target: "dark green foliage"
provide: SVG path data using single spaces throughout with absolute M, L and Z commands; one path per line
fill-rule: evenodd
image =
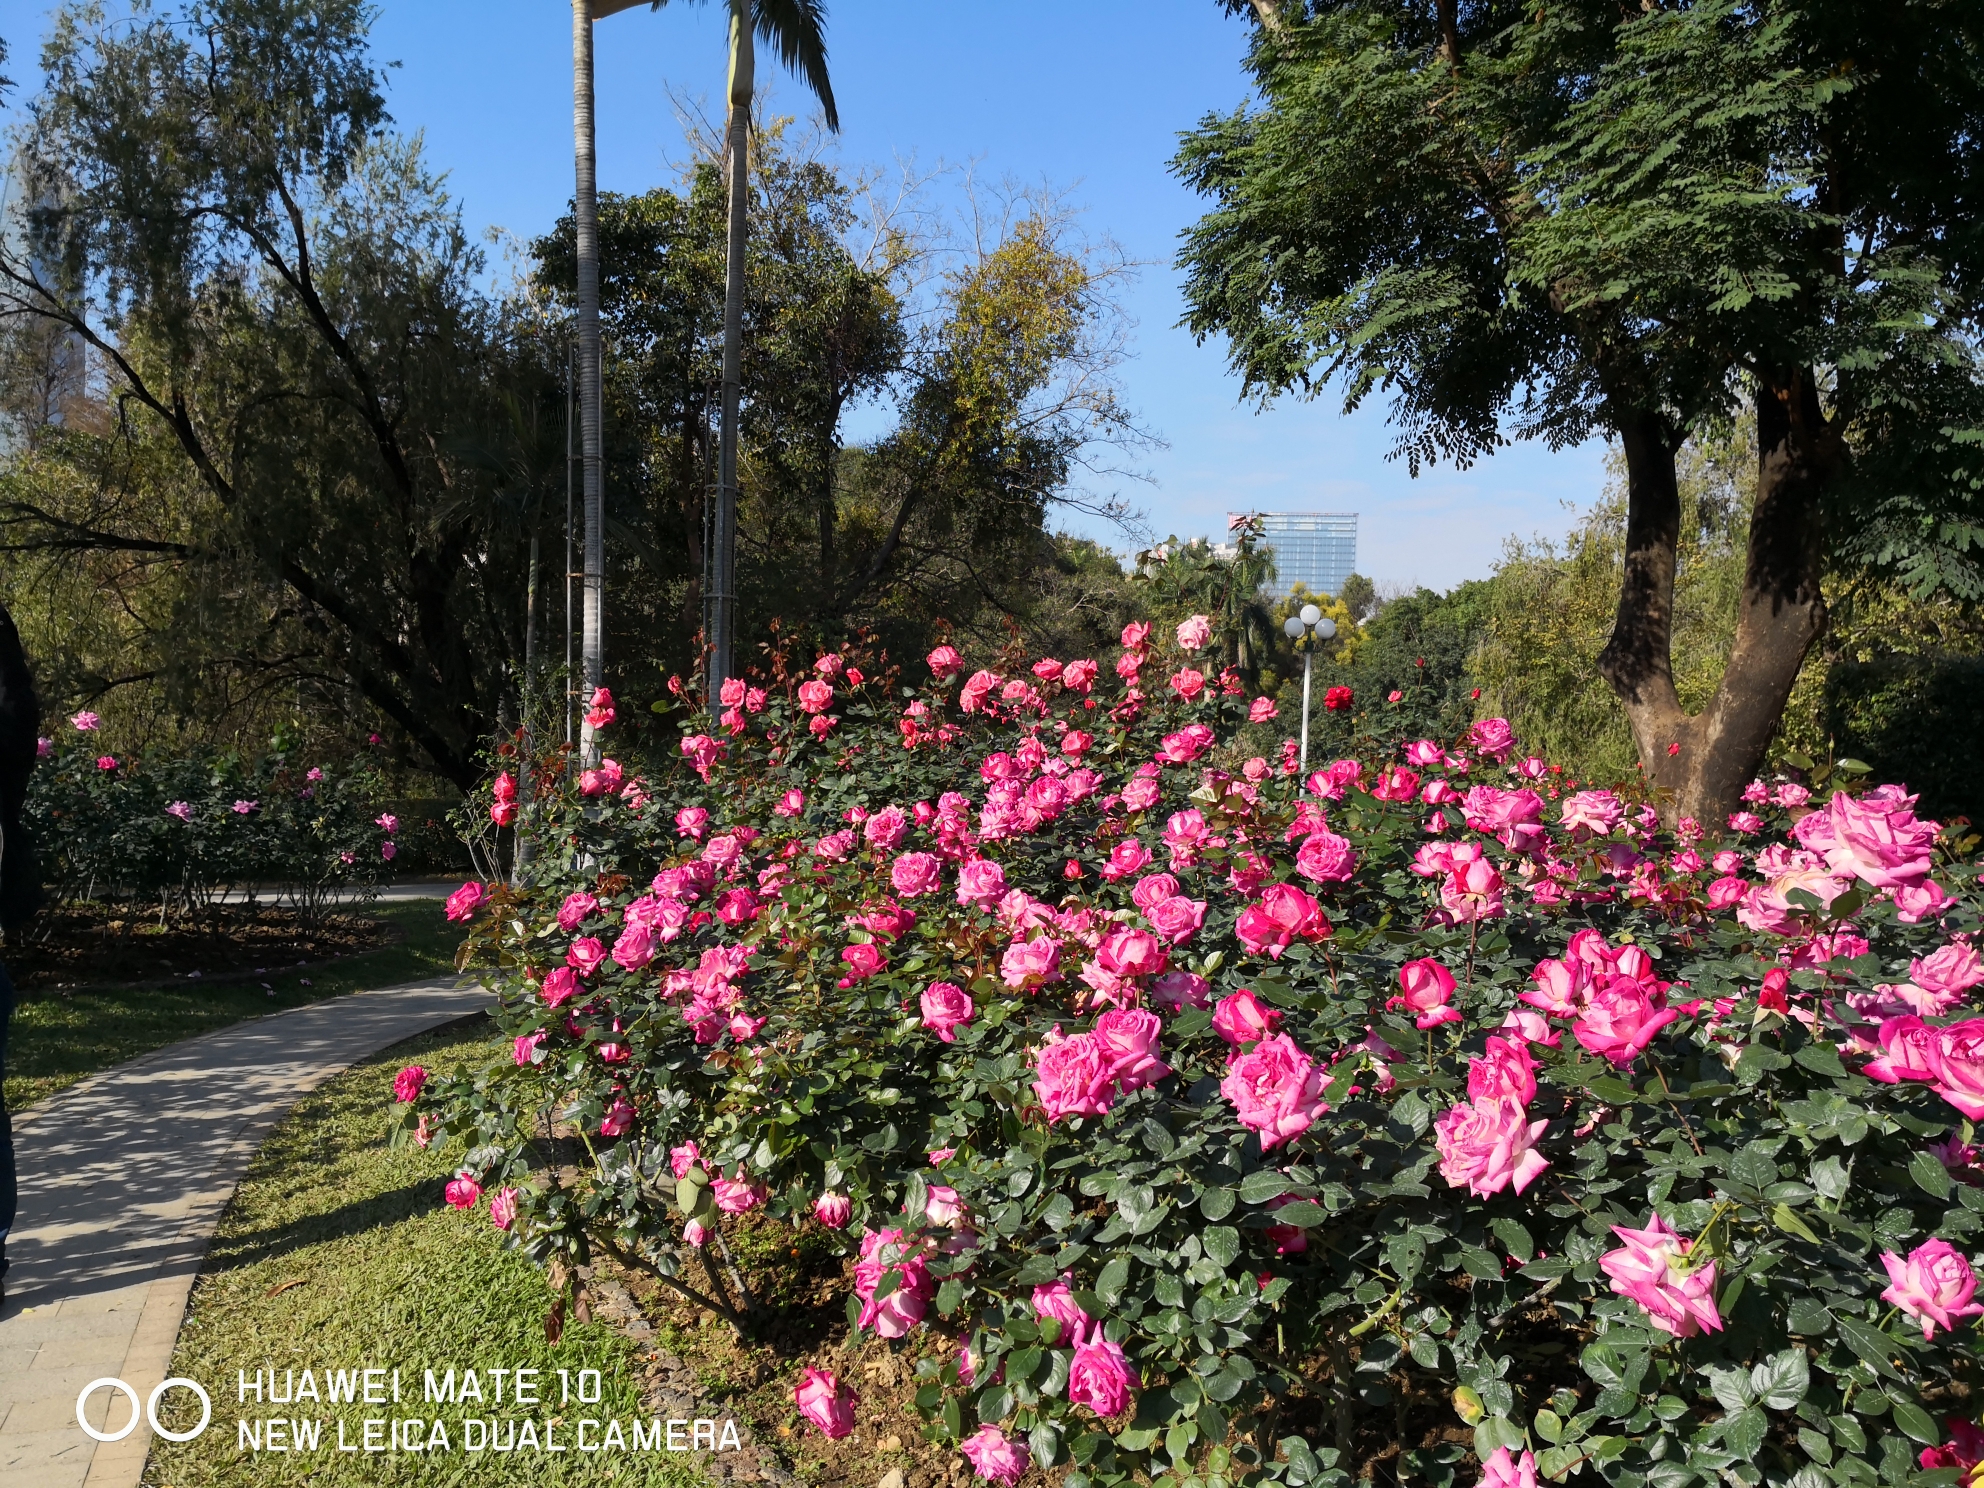
M 1957 815 L 1984 820 L 1984 743 L 1984 658 L 1893 656 L 1869 662 L 1836 662 L 1827 673 L 1824 697 L 1825 717 L 1836 755 L 1865 760 L 1881 778 L 1903 781 L 1921 795 L 1920 814 L 1945 820 Z

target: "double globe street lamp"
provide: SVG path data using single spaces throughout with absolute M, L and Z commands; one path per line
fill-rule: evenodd
M 1302 777 L 1306 779 L 1311 705 L 1311 687 L 1315 639 L 1325 641 L 1335 638 L 1337 625 L 1314 604 L 1305 604 L 1298 613 L 1289 617 L 1283 624 L 1284 633 L 1304 652 L 1304 667 L 1300 748 L 1300 767 Z

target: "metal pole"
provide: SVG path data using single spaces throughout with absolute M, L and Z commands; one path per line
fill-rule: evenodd
M 728 96 L 726 165 L 729 191 L 722 373 L 722 417 L 716 509 L 713 522 L 712 615 L 705 683 L 712 713 L 719 711 L 721 686 L 731 676 L 735 625 L 735 545 L 739 403 L 741 395 L 741 324 L 749 182 L 748 142 L 754 83 L 754 46 L 749 5 L 732 0 L 730 21 L 731 63 Z
M 581 655 L 583 692 L 589 697 L 603 682 L 603 517 L 600 456 L 602 438 L 599 257 L 596 166 L 593 107 L 593 28 L 590 0 L 573 0 L 575 107 L 575 240 L 577 267 L 578 356 L 580 383 L 580 442 L 584 522 L 584 576 Z M 589 724 L 580 735 L 580 754 L 588 767 L 597 763 L 598 743 Z
M 564 740 L 569 747 L 574 741 L 573 699 L 574 695 L 573 565 L 574 557 L 574 512 L 573 452 L 574 429 L 573 385 L 576 362 L 574 350 L 568 348 L 568 364 L 566 412 L 565 491 L 566 497 L 564 571 Z
M 533 718 L 538 619 L 538 593 L 540 578 L 540 545 L 538 533 L 532 531 L 528 576 L 524 673 L 520 696 L 521 733 L 518 776 L 519 786 L 519 808 L 513 865 L 515 879 L 520 883 L 523 870 L 531 858 L 528 824 L 534 792 L 533 770 L 535 735 L 532 723 Z
M 1313 648 L 1305 653 L 1301 732 L 1300 767 L 1302 777 L 1306 780 L 1309 737 L 1311 684 L 1313 661 Z

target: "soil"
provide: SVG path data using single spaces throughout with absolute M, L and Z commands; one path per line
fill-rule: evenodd
M 186 921 L 161 926 L 157 917 L 112 906 L 74 903 L 48 907 L 22 936 L 9 938 L 5 965 L 17 988 L 27 995 L 109 984 L 183 982 L 260 974 L 375 949 L 397 942 L 404 934 L 397 926 L 355 915 L 335 914 L 308 923 L 289 909 L 219 906 Z

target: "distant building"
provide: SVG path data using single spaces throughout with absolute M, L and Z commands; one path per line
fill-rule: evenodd
M 1311 593 L 1337 595 L 1356 568 L 1358 515 L 1354 513 L 1256 513 L 1262 535 L 1262 545 L 1273 551 L 1278 575 L 1268 591 L 1276 600 L 1287 596 L 1298 582 Z

